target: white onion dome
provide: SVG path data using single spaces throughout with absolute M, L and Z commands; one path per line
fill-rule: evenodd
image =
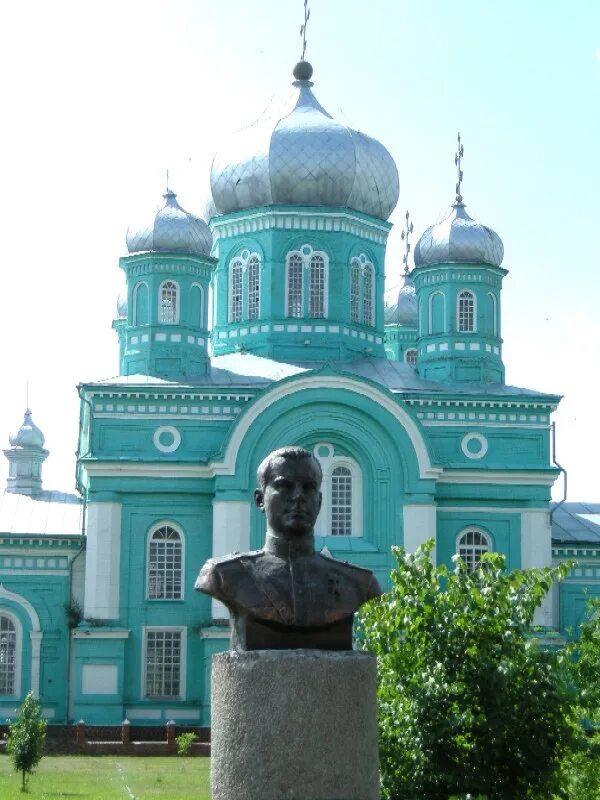
M 127 289 L 125 288 L 119 293 L 116 306 L 117 314 L 117 319 L 126 319 L 128 312 L 128 306 Z
M 404 276 L 403 283 L 398 292 L 396 300 L 385 308 L 384 317 L 385 324 L 394 324 L 409 327 L 417 327 L 417 303 L 415 286 L 410 276 L 407 272 Z
M 277 114 L 266 114 L 251 126 L 232 135 L 214 158 L 211 171 L 211 189 L 217 213 L 227 213 L 261 206 L 282 205 L 345 207 L 382 219 L 387 219 L 395 207 L 399 196 L 399 181 L 396 166 L 390 154 L 381 143 L 334 120 L 315 98 L 311 89 L 312 65 L 302 60 L 294 69 L 294 92 L 285 105 Z
M 16 434 L 9 436 L 9 442 L 14 447 L 19 447 L 24 449 L 43 450 L 45 438 L 42 432 L 31 419 L 31 412 L 28 408 L 25 413 L 23 423 Z
M 450 213 L 440 222 L 428 228 L 419 239 L 414 250 L 414 262 L 416 267 L 445 263 L 463 263 L 486 264 L 500 266 L 504 253 L 503 241 L 492 229 L 473 220 L 467 213 L 462 200 L 458 199 L 452 206 Z
M 192 255 L 205 256 L 210 255 L 212 244 L 212 235 L 208 226 L 204 220 L 186 211 L 178 204 L 175 193 L 168 189 L 164 196 L 165 203 L 157 212 L 149 225 L 138 228 L 130 228 L 127 232 L 126 240 L 129 253 L 148 252 L 180 253 Z

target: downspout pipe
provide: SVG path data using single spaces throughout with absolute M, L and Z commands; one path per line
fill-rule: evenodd
M 559 470 L 563 476 L 563 497 L 552 509 L 550 513 L 550 523 L 552 526 L 553 517 L 558 508 L 566 502 L 567 498 L 567 471 L 559 463 L 556 459 L 556 424 L 554 420 L 551 424 L 552 454 L 552 462 Z

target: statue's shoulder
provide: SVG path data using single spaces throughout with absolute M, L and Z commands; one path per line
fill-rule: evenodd
M 364 594 L 365 599 L 369 599 L 381 595 L 382 591 L 378 581 L 374 573 L 368 568 L 362 567 L 347 561 L 343 561 L 336 559 L 328 552 L 321 552 L 318 555 L 329 568 L 333 568 L 341 576 L 343 576 L 356 586 L 360 587 L 360 591 Z
M 374 573 L 368 568 L 362 567 L 355 564 L 337 559 L 328 552 L 320 552 L 318 556 L 326 561 L 329 566 L 334 565 L 344 571 L 353 571 L 358 574 L 371 575 Z
M 263 550 L 256 550 L 242 553 L 238 552 L 234 552 L 226 555 L 214 557 L 207 560 L 204 566 L 205 569 L 214 569 L 219 570 L 237 566 L 242 564 L 242 561 L 254 561 L 260 558 L 263 554 Z

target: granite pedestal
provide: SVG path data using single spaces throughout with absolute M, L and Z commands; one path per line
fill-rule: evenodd
M 211 783 L 213 800 L 379 800 L 376 689 L 376 659 L 371 655 L 349 651 L 289 650 L 259 650 L 255 651 L 220 653 L 213 658 L 212 677 Z

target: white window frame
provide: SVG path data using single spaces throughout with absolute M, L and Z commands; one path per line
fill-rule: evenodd
M 192 289 L 198 288 L 200 293 L 200 305 L 199 312 L 197 320 L 198 327 L 202 329 L 204 325 L 204 304 L 205 296 L 204 289 L 201 284 L 197 282 L 193 282 L 190 287 L 190 301 L 191 299 Z
M 170 520 L 163 520 L 152 525 L 149 529 L 147 535 L 146 547 L 145 592 L 145 599 L 151 602 L 178 602 L 185 599 L 185 579 L 186 571 L 185 567 L 186 543 L 184 532 L 179 525 Z M 181 592 L 180 596 L 175 598 L 155 597 L 150 597 L 150 549 L 153 536 L 159 530 L 165 527 L 171 528 L 179 535 L 181 544 Z
M 494 337 L 498 337 L 498 301 L 496 295 L 492 292 L 488 292 L 488 297 L 490 297 L 492 302 L 492 313 L 493 317 L 492 322 L 492 333 Z
M 285 260 L 285 317 L 291 319 L 305 318 L 312 319 L 327 319 L 329 315 L 329 257 L 324 251 L 314 250 L 310 244 L 306 243 L 298 248 L 287 252 Z M 318 316 L 311 316 L 310 300 L 312 260 L 315 256 L 323 259 L 324 278 L 323 283 L 323 314 Z M 289 279 L 290 261 L 293 256 L 298 257 L 302 260 L 301 296 L 301 314 L 292 316 L 290 307 L 289 296 L 290 284 Z
M 158 324 L 173 325 L 179 324 L 180 316 L 180 301 L 181 291 L 178 282 L 170 278 L 161 282 L 158 289 Z M 174 317 L 172 321 L 163 320 L 162 315 L 162 293 L 167 284 L 172 284 L 175 289 L 175 296 Z
M 340 541 L 363 536 L 363 483 L 362 472 L 358 463 L 349 456 L 334 456 L 334 446 L 326 442 L 320 442 L 313 448 L 313 454 L 320 464 L 323 472 L 322 493 L 323 497 L 322 506 L 315 525 L 315 534 L 321 536 L 331 536 L 331 524 L 332 502 L 331 491 L 333 470 L 338 467 L 345 467 L 350 470 L 352 478 L 352 533 L 348 535 L 335 535 L 335 539 Z M 319 451 L 326 448 L 328 452 L 327 456 L 319 455 Z
M 481 550 L 481 555 L 485 552 L 494 552 L 494 543 L 492 537 L 488 532 L 477 526 L 473 525 L 474 526 L 468 526 L 460 531 L 456 537 L 455 548 L 455 554 L 460 556 L 461 539 L 471 533 L 475 533 L 483 537 L 487 545 L 487 550 Z M 471 568 L 468 561 L 464 558 L 463 559 L 469 572 L 473 571 L 478 567 Z M 468 544 L 463 547 L 472 547 L 474 553 L 476 545 L 468 545 Z
M 376 326 L 376 273 L 373 261 L 364 253 L 350 258 L 350 321 L 355 324 L 361 324 L 371 328 Z M 356 290 L 354 278 L 356 266 L 359 270 L 358 277 L 358 286 Z M 366 288 L 368 272 L 370 276 L 370 289 L 368 298 Z M 370 309 L 370 319 L 367 319 L 367 309 Z M 355 312 L 355 300 L 358 307 Z
M 428 300 L 428 335 L 440 335 L 438 334 L 433 334 L 433 300 L 435 296 L 440 295 L 443 301 L 442 306 L 443 310 L 442 325 L 442 332 L 446 332 L 446 298 L 444 292 L 436 290 L 430 294 Z
M 416 366 L 417 353 L 417 349 L 415 348 L 408 348 L 404 353 L 404 360 L 409 366 L 414 367 Z M 409 354 L 414 354 L 414 359 L 415 359 L 414 363 L 411 364 L 408 358 Z
M 456 329 L 458 333 L 477 333 L 477 298 L 475 293 L 471 288 L 464 287 L 458 291 L 456 299 Z M 461 327 L 461 300 L 467 300 L 461 296 L 466 293 L 468 293 L 473 302 L 472 311 L 472 327 L 468 329 Z
M 245 274 L 246 300 L 246 320 L 256 320 L 260 319 L 261 313 L 260 303 L 261 297 L 261 264 L 260 259 L 257 253 L 252 253 L 248 258 L 243 268 L 243 276 Z M 250 302 L 251 298 L 250 285 L 250 266 L 256 266 L 257 275 L 256 307 L 253 311 L 253 315 L 250 314 Z
M 21 694 L 22 653 L 23 633 L 23 629 L 18 616 L 4 607 L 0 607 L 0 617 L 4 616 L 12 623 L 15 629 L 15 655 L 14 678 L 14 693 L 9 695 L 0 695 L 0 700 L 11 698 L 19 698 Z
M 236 324 L 251 320 L 260 320 L 261 310 L 262 278 L 262 260 L 261 255 L 257 252 L 244 249 L 239 254 L 230 259 L 228 270 L 228 322 L 231 324 Z M 248 275 L 248 264 L 252 259 L 256 259 L 258 263 L 258 287 L 257 316 L 249 317 L 249 298 Z M 234 267 L 241 266 L 240 307 L 239 319 L 234 319 L 233 310 L 233 281 Z
M 187 626 L 154 625 L 156 626 L 142 626 L 142 653 L 141 676 L 141 688 L 140 695 L 141 699 L 152 702 L 179 700 L 186 700 L 187 651 Z M 180 656 L 179 695 L 147 695 L 146 690 L 147 666 L 147 633 L 154 632 L 180 633 Z
M 132 293 L 132 298 L 133 306 L 132 313 L 131 317 L 133 326 L 139 326 L 140 324 L 138 317 L 138 296 L 140 288 L 143 286 L 146 288 L 146 291 L 149 295 L 149 291 L 148 284 L 144 281 L 139 281 L 134 287 Z

